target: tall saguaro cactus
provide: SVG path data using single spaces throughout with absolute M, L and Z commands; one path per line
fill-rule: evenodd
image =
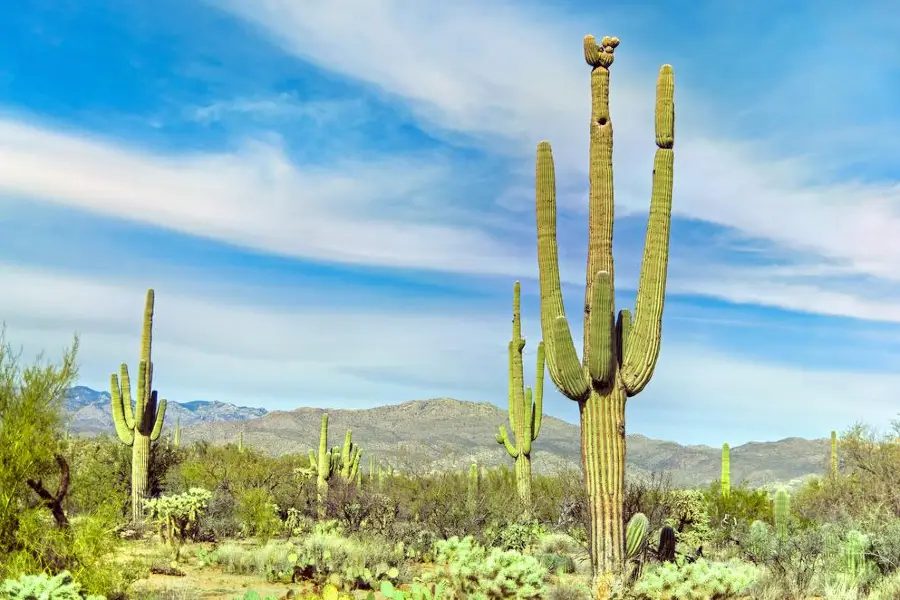
M 319 445 L 317 454 L 313 450 L 309 450 L 310 465 L 314 471 L 317 477 L 316 481 L 317 493 L 317 513 L 319 518 L 323 520 L 326 515 L 326 503 L 328 491 L 328 481 L 336 471 L 337 463 L 334 459 L 332 451 L 328 449 L 327 443 L 328 429 L 328 414 L 324 413 L 321 420 Z
M 531 452 L 532 442 L 538 438 L 542 420 L 542 400 L 545 365 L 545 352 L 543 342 L 539 342 L 537 348 L 537 371 L 534 391 L 524 385 L 523 353 L 526 342 L 522 337 L 521 326 L 521 287 L 518 281 L 514 283 L 513 306 L 513 326 L 512 339 L 509 343 L 509 389 L 508 408 L 510 429 L 515 438 L 515 445 L 510 439 L 504 426 L 500 425 L 496 439 L 498 443 L 503 445 L 508 453 L 515 461 L 515 470 L 518 496 L 526 510 L 530 510 L 532 497 L 531 486 Z
M 538 145 L 536 167 L 536 205 L 542 329 L 551 379 L 563 395 L 579 403 L 581 423 L 581 444 L 590 514 L 590 546 L 595 588 L 601 587 L 624 561 L 623 502 L 625 455 L 625 399 L 641 392 L 650 380 L 659 355 L 669 246 L 674 156 L 674 77 L 671 65 L 662 66 L 658 76 L 655 121 L 657 147 L 653 172 L 651 204 L 633 324 L 630 311 L 621 309 L 615 319 L 612 242 L 613 238 L 613 131 L 609 108 L 609 71 L 619 39 L 605 36 L 599 45 L 591 35 L 584 38 L 584 56 L 591 69 L 592 110 L 590 124 L 589 199 L 589 238 L 584 318 L 583 358 L 580 362 L 564 310 L 558 261 L 555 177 L 551 146 L 546 140 Z
M 153 364 L 151 360 L 152 326 L 154 307 L 154 289 L 147 292 L 144 315 L 141 348 L 135 403 L 133 407 L 129 373 L 126 363 L 121 364 L 121 382 L 115 373 L 111 374 L 111 407 L 116 432 L 119 439 L 125 444 L 132 447 L 132 520 L 138 524 L 143 518 L 143 501 L 146 497 L 149 477 L 150 444 L 158 440 L 162 430 L 166 407 L 166 399 L 158 399 L 157 391 L 152 389 Z

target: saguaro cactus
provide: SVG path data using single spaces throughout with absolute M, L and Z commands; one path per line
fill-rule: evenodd
M 181 434 L 180 417 L 176 418 L 176 424 L 174 429 L 173 438 L 173 447 L 180 447 Z
M 545 354 L 543 342 L 539 342 L 537 349 L 537 370 L 534 392 L 528 387 L 524 387 L 523 351 L 526 343 L 521 334 L 520 284 L 517 280 L 514 285 L 513 304 L 513 334 L 508 348 L 509 358 L 509 389 L 508 408 L 510 429 L 515 438 L 515 445 L 510 439 L 504 426 L 500 425 L 496 440 L 503 445 L 508 453 L 515 461 L 515 470 L 518 496 L 526 510 L 530 510 L 532 497 L 531 488 L 531 448 L 539 433 L 542 419 L 542 397 L 545 366 Z
M 352 431 L 348 430 L 345 435 L 344 445 L 341 450 L 340 457 L 341 457 L 340 474 L 345 481 L 350 482 L 355 479 L 359 470 L 359 465 L 362 452 L 359 446 L 352 442 Z
M 835 478 L 839 472 L 838 463 L 838 443 L 836 431 L 832 430 L 831 432 L 830 461 L 830 470 L 829 475 L 833 478 Z
M 790 496 L 788 491 L 784 488 L 779 488 L 775 493 L 773 501 L 773 518 L 776 534 L 779 540 L 783 542 L 787 539 L 788 531 L 788 523 L 790 516 Z
M 328 490 L 328 481 L 337 469 L 336 460 L 333 459 L 332 451 L 328 449 L 327 443 L 328 429 L 328 413 L 323 413 L 321 421 L 319 446 L 317 454 L 313 450 L 309 450 L 310 465 L 317 478 L 317 514 L 320 519 L 324 519 L 326 515 L 326 505 Z
M 154 292 L 151 288 L 147 293 L 144 316 L 135 405 L 132 407 L 131 385 L 127 366 L 124 362 L 121 366 L 121 387 L 119 379 L 115 373 L 111 374 L 111 407 L 116 432 L 119 439 L 125 444 L 132 447 L 132 518 L 135 523 L 140 523 L 143 515 L 143 501 L 146 497 L 149 477 L 150 444 L 158 439 L 162 430 L 165 415 L 166 399 L 158 399 L 157 391 L 152 389 L 153 364 L 151 360 L 152 326 L 154 307 Z
M 565 313 L 561 288 L 558 259 L 554 162 L 549 142 L 538 144 L 536 167 L 536 206 L 542 330 L 551 378 L 562 394 L 580 404 L 582 457 L 590 512 L 589 545 L 594 573 L 594 585 L 596 589 L 623 563 L 624 539 L 622 518 L 625 457 L 625 399 L 641 392 L 650 380 L 659 355 L 669 246 L 674 154 L 674 80 L 672 66 L 664 65 L 658 73 L 655 124 L 657 149 L 654 164 L 650 211 L 633 323 L 629 310 L 620 310 L 615 321 L 612 242 L 613 226 L 613 131 L 609 108 L 609 71 L 619 39 L 605 36 L 598 45 L 593 35 L 584 38 L 584 56 L 591 68 L 592 111 L 590 124 L 589 211 L 589 238 L 584 318 L 583 360 L 579 360 Z
M 730 485 L 730 449 L 728 444 L 724 443 L 722 447 L 721 464 L 721 474 L 720 478 L 721 490 L 721 494 L 723 498 L 727 498 L 729 495 L 731 490 Z

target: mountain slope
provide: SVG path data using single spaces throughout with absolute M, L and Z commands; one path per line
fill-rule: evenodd
M 363 466 L 367 468 L 369 455 L 398 467 L 423 471 L 466 468 L 472 460 L 485 465 L 512 464 L 504 449 L 494 441 L 498 425 L 507 425 L 507 412 L 491 404 L 439 398 L 359 410 L 329 409 L 329 446 L 341 445 L 346 429 L 352 429 L 354 441 L 364 449 Z M 304 453 L 317 446 L 322 409 L 306 408 L 274 412 L 217 402 L 195 401 L 169 404 L 164 435 L 170 434 L 177 418 L 181 419 L 183 443 L 202 439 L 214 443 L 236 442 L 240 432 L 244 432 L 244 443 L 273 455 Z M 746 480 L 753 486 L 796 480 L 806 475 L 823 473 L 830 448 L 827 439 L 811 440 L 791 438 L 775 442 L 751 443 L 731 448 L 732 482 Z M 627 436 L 627 466 L 629 475 L 646 475 L 654 471 L 669 473 L 677 486 L 701 485 L 719 478 L 720 449 L 703 446 L 686 446 L 634 434 Z M 532 448 L 535 473 L 551 473 L 563 468 L 580 468 L 580 434 L 578 426 L 545 415 L 540 435 Z M 70 432 L 87 436 L 113 431 L 109 394 L 78 386 L 70 391 L 66 406 L 71 418 Z

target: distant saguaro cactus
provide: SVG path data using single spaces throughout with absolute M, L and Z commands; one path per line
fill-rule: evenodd
M 136 524 L 142 521 L 149 477 L 150 444 L 159 439 L 163 426 L 166 407 L 166 399 L 158 399 L 157 391 L 152 389 L 153 364 L 151 360 L 152 332 L 154 305 L 154 290 L 149 289 L 146 298 L 135 404 L 132 407 L 132 399 L 130 381 L 127 365 L 123 362 L 121 366 L 121 387 L 119 379 L 115 373 L 111 374 L 111 407 L 116 433 L 121 442 L 132 447 L 132 519 Z
M 788 492 L 785 488 L 779 488 L 774 495 L 773 506 L 773 519 L 777 537 L 782 542 L 786 541 L 788 534 L 788 523 L 790 516 L 790 496 Z
M 832 430 L 831 432 L 830 449 L 830 471 L 829 475 L 834 479 L 839 474 L 838 458 L 838 440 L 836 431 Z
M 730 482 L 730 446 L 726 443 L 722 445 L 721 466 L 721 474 L 720 478 L 721 488 L 721 494 L 723 498 L 727 498 L 730 494 L 731 489 Z
M 499 444 L 503 445 L 508 453 L 515 461 L 516 482 L 519 499 L 526 511 L 530 511 L 532 496 L 531 484 L 532 472 L 531 454 L 532 442 L 537 439 L 542 421 L 542 401 L 545 366 L 545 354 L 543 341 L 537 344 L 537 371 L 534 391 L 529 387 L 524 386 L 523 352 L 526 342 L 522 337 L 521 324 L 521 291 L 520 284 L 517 280 L 514 285 L 513 302 L 513 326 L 512 339 L 508 344 L 509 364 L 509 387 L 508 410 L 510 428 L 515 440 L 515 445 L 511 440 L 504 426 L 500 425 L 496 440 Z

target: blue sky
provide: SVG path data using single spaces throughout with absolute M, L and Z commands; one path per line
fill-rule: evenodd
M 628 404 L 628 431 L 684 443 L 733 444 L 793 436 L 822 437 L 862 420 L 881 428 L 899 411 L 900 363 L 900 73 L 900 28 L 885 2 L 740 3 L 611 2 L 467 0 L 431 4 L 412 0 L 119 0 L 19 0 L 0 25 L 0 283 L 0 311 L 10 340 L 30 351 L 58 352 L 76 330 L 82 336 L 81 383 L 102 390 L 119 361 L 136 362 L 144 290 L 156 288 L 155 384 L 172 400 L 215 399 L 278 410 L 309 406 L 357 408 L 444 395 L 504 405 L 512 282 L 522 280 L 525 330 L 532 353 L 539 337 L 533 191 L 535 145 L 544 138 L 553 144 L 559 191 L 562 266 L 570 314 L 584 293 L 589 75 L 580 47 L 585 33 L 620 36 L 611 89 L 615 136 L 617 304 L 633 305 L 649 197 L 655 77 L 660 63 L 673 63 L 676 76 L 676 149 L 673 236 L 662 352 L 653 382 Z M 578 408 L 556 392 L 547 378 L 546 413 L 575 422 Z

